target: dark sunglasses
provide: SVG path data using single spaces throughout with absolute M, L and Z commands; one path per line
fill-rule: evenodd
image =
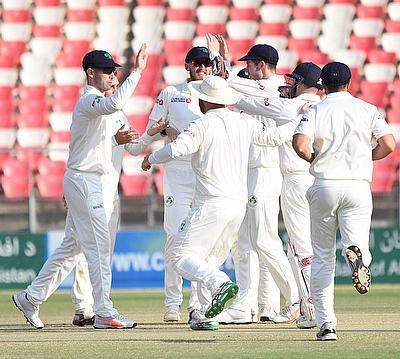
M 117 75 L 117 71 L 116 68 L 100 68 L 96 69 L 96 70 L 103 73 L 104 74 L 111 75 L 109 74 L 114 73 L 114 75 Z
M 211 65 L 211 61 L 209 60 L 197 60 L 195 59 L 191 61 L 191 64 L 195 67 L 201 67 L 199 66 L 204 65 L 206 67 L 210 67 Z

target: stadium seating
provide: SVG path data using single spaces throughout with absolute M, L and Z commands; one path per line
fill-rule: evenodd
M 278 73 L 290 72 L 299 61 L 312 61 L 321 66 L 332 60 L 345 62 L 352 70 L 351 93 L 377 105 L 392 125 L 400 125 L 400 62 L 400 2 L 381 0 L 231 0 L 139 0 L 130 5 L 124 0 L 3 0 L 0 15 L 1 30 L 0 47 L 0 164 L 10 158 L 9 151 L 23 162 L 31 161 L 34 169 L 41 158 L 35 157 L 38 149 L 48 152 L 49 161 L 60 160 L 64 163 L 68 155 L 69 130 L 74 106 L 81 92 L 85 77 L 81 67 L 81 59 L 86 52 L 94 48 L 104 48 L 113 54 L 124 66 L 121 73 L 133 65 L 136 53 L 143 42 L 147 42 L 150 55 L 147 68 L 144 72 L 134 94 L 124 109 L 132 126 L 143 132 L 157 93 L 165 85 L 184 81 L 188 76 L 182 64 L 186 53 L 194 45 L 205 45 L 204 35 L 209 32 L 222 34 L 226 37 L 235 71 L 246 65 L 237 61 L 254 43 L 267 43 L 277 48 L 279 53 Z M 43 190 L 45 180 L 39 177 L 36 182 L 42 197 L 51 196 Z M 148 189 L 149 183 L 139 176 L 135 179 L 139 187 Z M 378 183 L 372 190 L 385 187 L 376 173 L 373 179 Z M 160 188 L 161 173 L 155 176 L 156 187 Z M 135 193 L 126 183 L 124 193 Z M 6 186 L 12 184 L 6 175 Z M 8 191 L 7 196 L 15 195 Z

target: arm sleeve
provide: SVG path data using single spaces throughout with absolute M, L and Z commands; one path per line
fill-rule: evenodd
M 302 134 L 307 135 L 310 139 L 310 143 L 314 143 L 315 131 L 315 110 L 311 108 L 302 115 L 300 121 L 297 126 L 294 132 L 294 134 Z
M 390 126 L 385 120 L 381 113 L 375 108 L 375 111 L 373 117 L 371 129 L 372 130 L 372 134 L 375 138 L 377 140 L 383 136 L 388 134 L 392 134 L 393 132 Z
M 283 125 L 278 127 L 274 126 L 268 126 L 252 118 L 251 120 L 252 122 L 253 130 L 251 142 L 256 145 L 263 146 L 279 146 L 288 141 L 293 137 L 293 134 L 298 122 L 298 117 L 289 122 Z
M 172 159 L 177 159 L 190 154 L 197 152 L 203 139 L 204 135 L 204 128 L 197 119 L 189 125 L 188 129 L 183 132 L 172 142 L 166 145 L 159 150 L 154 152 L 149 158 L 150 163 L 158 164 L 166 162 Z
M 140 78 L 139 74 L 135 72 L 132 72 L 121 85 L 118 89 L 112 96 L 108 97 L 99 96 L 94 94 L 92 95 L 85 96 L 82 103 L 82 112 L 83 112 L 94 117 L 111 114 L 119 110 L 121 110 L 133 93 L 135 89 Z

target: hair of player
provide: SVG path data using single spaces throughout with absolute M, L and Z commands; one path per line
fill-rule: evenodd
M 329 86 L 323 83 L 324 88 L 325 86 L 326 92 L 327 93 L 332 93 L 337 92 L 346 91 L 348 86 L 349 86 L 350 81 L 346 83 L 346 84 L 338 86 Z

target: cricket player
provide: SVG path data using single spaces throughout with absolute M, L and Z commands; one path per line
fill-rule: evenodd
M 110 264 L 112 259 L 117 231 L 119 227 L 120 213 L 120 202 L 118 190 L 119 179 L 122 167 L 123 155 L 125 149 L 139 148 L 146 147 L 151 141 L 153 136 L 158 133 L 158 123 L 154 123 L 137 141 L 139 142 L 134 144 L 129 142 L 125 143 L 123 136 L 129 132 L 130 125 L 124 113 L 120 110 L 108 116 L 113 116 L 113 121 L 107 121 L 107 132 L 111 134 L 113 142 L 112 155 L 112 167 L 109 173 L 102 176 L 103 196 L 103 201 L 107 216 L 111 242 L 111 251 Z M 72 301 L 75 307 L 75 314 L 72 323 L 77 326 L 92 325 L 94 321 L 92 287 L 90 281 L 87 262 L 83 254 L 82 254 L 75 267 L 74 274 L 74 281 L 71 290 Z M 109 91 L 104 92 L 106 97 L 113 95 L 117 89 L 119 82 L 116 76 L 113 79 L 113 84 Z M 70 233 L 75 234 L 72 230 Z
M 268 247 L 273 251 L 276 258 L 286 258 L 278 232 L 279 197 L 281 192 L 282 178 L 279 167 L 279 157 L 278 148 L 257 146 L 251 145 L 248 164 L 248 203 L 246 211 L 246 215 L 239 232 L 237 246 L 238 257 L 235 263 L 235 271 L 240 290 L 239 294 L 229 312 L 222 313 L 217 319 L 222 323 L 234 323 L 238 324 L 258 321 L 257 315 L 259 311 L 261 321 L 270 321 L 280 310 L 280 294 L 279 289 L 270 272 L 270 266 L 265 262 L 266 256 L 259 256 L 259 248 Z M 278 87 L 285 84 L 284 77 L 276 74 L 276 68 L 279 58 L 278 52 L 271 46 L 264 44 L 260 44 L 252 47 L 245 56 L 238 61 L 246 61 L 246 69 L 252 84 L 250 88 L 254 87 L 253 83 L 260 87 L 271 97 L 279 97 Z M 298 293 L 295 280 L 291 271 L 283 270 L 285 276 L 282 285 L 288 288 L 285 292 L 290 299 L 287 304 L 295 304 L 292 311 L 291 320 L 299 314 Z M 208 41 L 215 44 L 213 51 L 218 51 L 217 43 L 221 49 L 226 45 L 222 36 L 218 35 L 215 37 L 209 36 Z M 249 88 L 248 80 L 236 77 L 227 80 L 232 84 L 236 84 L 238 88 Z M 277 126 L 273 120 L 263 116 L 255 116 L 264 126 Z
M 212 301 L 202 320 L 214 317 L 223 310 L 224 304 L 238 292 L 238 286 L 230 281 L 227 275 L 216 266 L 207 262 L 206 259 L 216 245 L 222 243 L 236 235 L 245 214 L 247 198 L 247 163 L 251 144 L 277 146 L 283 143 L 290 136 L 295 126 L 292 122 L 279 128 L 275 126 L 266 126 L 249 116 L 231 111 L 225 107 L 237 102 L 239 95 L 235 90 L 231 89 L 223 78 L 215 76 L 208 76 L 202 81 L 190 82 L 188 87 L 199 100 L 199 105 L 205 116 L 192 122 L 187 129 L 172 142 L 152 154 L 145 157 L 141 168 L 148 170 L 152 164 L 163 163 L 192 154 L 192 167 L 196 176 L 196 182 L 193 206 L 185 219 L 181 224 L 174 240 L 174 246 L 171 260 L 176 271 L 189 280 L 199 282 L 206 286 L 212 294 Z
M 351 72 L 348 66 L 339 62 L 331 62 L 323 67 L 321 74 L 322 84 L 327 95 L 322 102 L 310 108 L 303 116 L 293 138 L 293 148 L 301 158 L 311 163 L 310 172 L 315 178 L 314 183 L 307 192 L 311 217 L 311 236 L 314 255 L 311 273 L 311 293 L 316 313 L 316 321 L 319 328 L 316 340 L 336 340 L 336 318 L 334 312 L 334 278 L 336 255 L 336 230 L 340 229 L 343 253 L 352 271 L 352 281 L 357 291 L 362 294 L 367 293 L 370 287 L 371 274 L 368 267 L 371 261 L 371 255 L 369 249 L 369 237 L 372 209 L 372 197 L 369 183 L 372 178 L 372 161 L 384 158 L 395 149 L 395 141 L 390 128 L 376 107 L 352 96 L 348 91 L 351 78 Z M 378 145 L 372 149 L 371 142 L 372 135 L 376 140 Z
M 45 264 L 38 276 L 27 289 L 13 296 L 13 301 L 22 312 L 30 324 L 37 328 L 42 328 L 43 324 L 39 317 L 39 306 L 55 289 L 48 281 L 49 276 L 53 278 L 55 272 L 59 283 L 74 267 L 79 256 L 83 252 L 88 262 L 89 275 L 93 290 L 93 311 L 95 315 L 94 327 L 100 329 L 113 328 L 118 329 L 135 327 L 137 322 L 124 318 L 114 307 L 109 297 L 111 285 L 111 270 L 110 261 L 112 245 L 103 195 L 103 176 L 109 173 L 112 168 L 111 157 L 112 139 L 107 132 L 107 121 L 112 121 L 112 117 L 106 117 L 120 110 L 132 94 L 139 80 L 141 71 L 145 68 L 147 60 L 146 44 L 143 44 L 138 54 L 135 68 L 116 92 L 110 97 L 104 97 L 105 92 L 112 87 L 115 70 L 119 66 L 108 52 L 100 50 L 91 51 L 85 55 L 82 65 L 87 77 L 87 85 L 83 94 L 74 108 L 71 129 L 70 153 L 63 181 L 63 187 L 68 209 L 68 215 L 66 221 L 66 232 L 74 230 L 74 234 L 67 233 L 62 243 Z M 134 141 L 138 136 L 135 131 L 128 131 L 127 135 L 128 141 Z
M 314 177 L 309 172 L 310 163 L 298 157 L 292 146 L 292 138 L 279 147 L 280 166 L 283 177 L 283 183 L 281 197 L 281 207 L 284 221 L 289 237 L 288 255 L 289 261 L 295 276 L 300 296 L 300 316 L 296 321 L 298 328 L 310 328 L 315 326 L 315 314 L 309 289 L 310 285 L 311 265 L 313 254 L 311 245 L 309 204 L 305 196 L 308 189 L 314 181 Z M 287 123 L 300 114 L 304 105 L 313 105 L 321 101 L 318 92 L 322 87 L 320 76 L 321 70 L 318 66 L 310 62 L 306 62 L 298 65 L 291 74 L 286 74 L 288 85 L 278 88 L 284 97 L 276 98 L 267 98 L 248 96 L 243 96 L 235 107 L 249 114 L 264 116 L 275 120 L 278 126 Z M 284 271 L 288 271 L 287 264 L 282 269 L 282 263 L 287 263 L 286 259 L 275 256 L 270 252 L 270 247 L 259 248 L 259 254 L 266 257 L 265 261 L 272 267 L 271 272 L 285 298 L 287 291 L 282 286 L 285 278 Z M 275 323 L 287 322 L 291 308 L 287 306 L 283 311 L 272 319 Z M 235 83 L 231 83 L 232 88 L 236 87 Z M 246 89 L 242 85 L 238 90 Z M 232 311 L 231 307 L 225 311 Z

